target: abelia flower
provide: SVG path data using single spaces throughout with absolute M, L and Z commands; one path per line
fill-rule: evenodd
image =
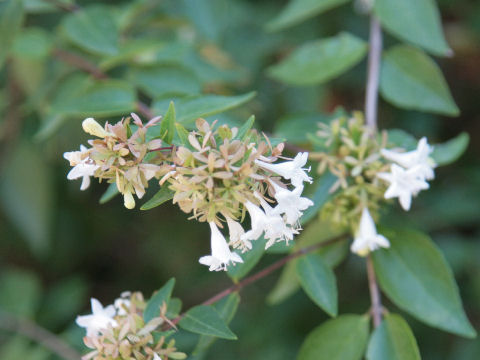
M 67 176 L 67 180 L 73 180 L 82 177 L 82 183 L 80 188 L 82 191 L 87 189 L 90 185 L 90 178 L 100 166 L 96 165 L 88 156 L 88 151 L 86 147 L 80 144 L 80 151 L 65 152 L 63 155 L 64 158 L 69 161 L 71 166 L 74 166 L 69 172 Z
M 305 197 L 301 197 L 303 190 L 303 185 L 297 187 L 291 191 L 280 186 L 276 183 L 274 181 L 270 181 L 275 190 L 275 194 L 274 196 L 278 203 L 278 204 L 275 208 L 276 213 L 285 214 L 286 220 L 287 225 L 295 225 L 303 214 L 302 211 L 313 205 L 313 202 L 309 199 Z
M 226 218 L 228 226 L 229 232 L 230 244 L 235 248 L 241 247 L 243 253 L 244 252 L 252 249 L 252 243 L 248 240 L 242 240 L 242 236 L 243 236 L 245 232 L 243 228 L 240 223 L 234 220 L 227 216 Z
M 104 138 L 107 136 L 114 136 L 114 135 L 108 132 L 96 121 L 92 118 L 86 118 L 82 123 L 82 127 L 85 132 L 91 135 L 96 136 L 100 138 Z
M 199 260 L 201 264 L 209 266 L 209 271 L 214 271 L 227 270 L 227 266 L 230 262 L 234 263 L 236 262 L 243 263 L 242 259 L 236 252 L 231 252 L 226 240 L 219 230 L 217 226 L 214 222 L 209 222 L 210 227 L 211 231 L 211 255 L 201 257 Z
M 351 246 L 351 251 L 361 256 L 365 256 L 381 247 L 385 248 L 389 248 L 390 244 L 387 238 L 382 235 L 378 234 L 376 228 L 375 224 L 367 208 L 365 207 L 362 212 L 360 223 L 353 242 Z
M 240 238 L 244 241 L 253 240 L 257 240 L 261 236 L 265 230 L 268 221 L 267 217 L 265 213 L 261 208 L 249 201 L 244 204 L 251 218 L 251 230 L 244 233 Z
M 279 175 L 288 180 L 291 180 L 292 185 L 296 187 L 303 185 L 304 181 L 312 183 L 312 178 L 307 175 L 306 171 L 310 171 L 311 168 L 303 168 L 308 160 L 308 152 L 304 152 L 302 153 L 298 153 L 294 159 L 289 161 L 284 162 L 275 164 L 267 163 L 263 161 L 259 160 L 254 161 L 256 164 L 263 168 Z
M 86 328 L 87 336 L 95 336 L 99 334 L 101 330 L 107 329 L 110 324 L 113 327 L 119 326 L 114 318 L 116 314 L 115 306 L 111 305 L 104 308 L 100 302 L 96 298 L 91 298 L 91 302 L 92 314 L 77 317 L 76 322 L 78 326 Z

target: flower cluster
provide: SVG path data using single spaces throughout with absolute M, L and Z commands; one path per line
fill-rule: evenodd
M 173 203 L 178 204 L 181 210 L 200 222 L 208 222 L 211 230 L 211 254 L 200 258 L 200 263 L 208 266 L 211 271 L 226 270 L 228 265 L 244 261 L 231 248 L 244 252 L 252 249 L 252 242 L 263 236 L 267 241 L 266 248 L 279 241 L 289 242 L 301 229 L 299 220 L 304 210 L 313 205 L 312 201 L 302 196 L 305 181 L 311 183 L 306 166 L 309 153 L 298 153 L 293 160 L 282 157 L 283 143 L 273 146 L 265 135 L 261 136 L 254 130 L 241 131 L 237 128 L 230 128 L 225 125 L 215 128 L 215 122 L 211 125 L 203 119 L 196 119 L 196 130 L 182 134 L 183 142 L 162 148 L 162 141 L 147 134 L 148 129 L 158 124 L 161 118 L 154 118 L 144 125 L 136 114 L 131 114 L 135 124 L 130 125 L 130 117 L 112 125 L 106 123 L 104 127 L 91 118 L 84 120 L 83 127 L 86 132 L 99 138 L 88 142 L 92 148 L 81 147 L 81 151 L 64 153 L 64 157 L 74 166 L 67 177 L 71 179 L 83 177 L 82 189 L 88 187 L 90 175 L 116 184 L 119 192 L 123 194 L 126 208 L 135 207 L 134 192 L 139 199 L 144 195 L 150 179 L 159 179 L 159 185 L 166 188 L 173 193 Z M 250 217 L 251 228 L 245 231 L 241 224 L 247 212 Z M 220 230 L 226 226 L 229 232 L 229 243 Z M 277 162 L 278 158 L 287 161 Z
M 77 317 L 76 324 L 86 329 L 86 335 L 83 340 L 87 347 L 93 350 L 82 358 L 82 360 L 92 359 L 97 360 L 147 360 L 186 359 L 186 354 L 176 351 L 174 339 L 166 343 L 166 335 L 160 331 L 163 324 L 171 321 L 166 317 L 167 309 L 166 303 L 162 305 L 159 317 L 154 318 L 146 324 L 143 319 L 143 314 L 146 304 L 141 293 L 125 293 L 111 305 L 104 307 L 97 299 L 91 298 L 92 314 Z

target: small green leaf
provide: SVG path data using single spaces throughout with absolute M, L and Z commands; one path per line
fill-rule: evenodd
M 98 5 L 94 5 L 87 8 L 84 8 L 66 16 L 63 25 L 67 37 L 75 44 L 85 50 L 102 55 L 116 55 L 118 52 L 118 32 L 112 12 L 110 8 Z
M 243 95 L 233 96 L 210 95 L 206 95 L 194 97 L 183 98 L 176 102 L 176 112 L 177 122 L 178 122 L 186 126 L 193 123 L 197 118 L 211 116 L 231 109 L 239 106 L 251 100 L 255 96 L 255 92 L 251 92 Z M 166 104 L 162 101 L 158 101 L 153 104 L 154 112 L 157 113 L 164 113 L 166 110 Z
M 337 316 L 337 289 L 335 276 L 332 270 L 325 264 L 320 255 L 314 254 L 309 254 L 298 259 L 296 267 L 297 275 L 304 290 L 313 302 L 314 302 L 330 315 L 333 316 Z
M 367 360 L 382 360 L 386 359 L 391 360 L 420 360 L 421 358 L 415 338 L 406 321 L 398 315 L 392 314 L 386 314 L 382 322 L 379 327 L 375 329 L 370 339 L 367 352 Z
M 32 27 L 22 31 L 16 38 L 13 44 L 12 52 L 16 57 L 33 60 L 41 60 L 48 57 L 53 46 L 53 42 L 50 34 L 41 28 Z
M 204 335 L 214 336 L 226 339 L 233 340 L 237 339 L 236 335 L 230 330 L 218 312 L 211 306 L 199 305 L 191 308 L 179 322 L 179 326 L 188 331 L 199 334 Z
M 67 98 L 64 102 L 56 102 L 52 110 L 53 112 L 57 113 L 80 116 L 104 116 L 121 115 L 134 110 L 136 106 L 136 93 L 134 87 L 125 82 L 114 80 L 105 80 L 107 81 L 96 82 L 88 86 L 75 96 Z
M 160 315 L 160 308 L 164 302 L 168 304 L 175 284 L 175 279 L 171 278 L 164 286 L 154 293 L 147 303 L 145 310 L 143 315 L 145 323 L 149 322 L 152 319 Z
M 446 331 L 467 337 L 475 337 L 476 333 L 470 324 L 464 312 L 456 283 L 448 264 L 439 250 L 427 235 L 413 230 L 385 230 L 381 232 L 390 240 L 390 249 L 381 249 L 372 253 L 376 273 L 381 287 L 386 294 L 397 306 L 411 314 L 423 322 Z
M 337 318 L 327 321 L 315 329 L 307 336 L 300 349 L 297 360 L 358 360 L 362 359 L 367 342 L 369 333 L 369 320 L 367 316 L 351 315 L 342 315 Z
M 252 243 L 252 249 L 242 254 L 240 251 L 236 250 L 236 251 L 243 260 L 243 263 L 237 263 L 233 266 L 229 266 L 227 273 L 229 277 L 235 281 L 239 280 L 249 273 L 255 266 L 259 262 L 265 251 L 265 247 L 267 240 L 262 237 Z
M 267 30 L 272 31 L 280 30 L 299 23 L 305 20 L 315 16 L 335 7 L 350 1 L 351 0 L 290 0 L 289 2 L 278 16 L 269 22 L 266 26 Z
M 438 9 L 434 0 L 375 0 L 374 5 L 374 10 L 384 28 L 395 36 L 400 39 L 422 47 L 432 53 L 439 55 L 446 55 L 452 52 L 444 39 L 441 23 L 440 15 Z
M 437 165 L 447 165 L 457 160 L 466 150 L 468 146 L 469 142 L 469 136 L 467 132 L 462 132 L 457 136 L 444 143 L 440 144 L 435 144 L 431 155 Z
M 188 130 L 185 129 L 185 127 L 177 122 L 175 124 L 176 131 L 175 135 L 178 135 L 179 142 L 174 143 L 177 145 L 187 146 L 188 143 L 189 145 L 188 137 L 189 133 Z
M 167 111 L 161 122 L 160 131 L 160 138 L 169 144 L 173 144 L 172 143 L 174 137 L 175 129 L 176 116 L 175 118 L 175 109 L 173 101 L 170 102 L 170 103 Z
M 253 115 L 251 115 L 248 119 L 238 130 L 238 132 L 236 138 L 242 140 L 244 140 L 245 137 L 250 130 L 253 126 L 255 120 L 255 116 Z
M 170 319 L 176 318 L 180 314 L 182 306 L 182 301 L 178 298 L 172 298 L 168 301 L 167 308 L 167 312 L 166 317 Z
M 1 46 L 0 55 L 0 68 L 2 67 L 12 45 L 16 35 L 20 31 L 24 16 L 24 10 L 21 0 L 5 0 L 0 2 L 0 42 Z
M 168 188 L 168 184 L 164 184 L 160 189 L 154 196 L 141 206 L 140 210 L 149 210 L 160 205 L 169 200 L 173 198 L 174 192 Z
M 388 135 L 388 143 L 394 147 L 400 147 L 408 151 L 415 150 L 419 141 L 412 135 L 405 131 L 401 129 L 390 129 L 387 131 Z
M 104 204 L 111 200 L 116 196 L 119 194 L 118 188 L 115 182 L 111 184 L 110 183 L 107 189 L 101 197 L 99 201 L 100 204 Z
M 404 45 L 397 45 L 390 49 L 384 54 L 381 71 L 380 89 L 383 97 L 388 101 L 397 106 L 403 108 L 455 116 L 459 115 L 459 110 L 454 101 L 451 95 L 447 84 L 440 70 L 433 60 L 419 49 Z
M 366 53 L 367 47 L 364 41 L 348 33 L 341 33 L 339 35 L 325 39 L 310 42 L 303 45 L 294 51 L 279 63 L 267 69 L 269 75 L 275 79 L 290 85 L 302 86 L 320 84 L 332 79 L 340 75 L 362 60 Z

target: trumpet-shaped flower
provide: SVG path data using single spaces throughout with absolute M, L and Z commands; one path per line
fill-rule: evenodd
M 114 318 L 116 312 L 115 308 L 112 304 L 104 308 L 100 302 L 96 299 L 92 297 L 91 302 L 92 314 L 83 316 L 77 316 L 76 322 L 78 326 L 86 328 L 87 336 L 94 336 L 98 335 L 101 330 L 107 328 L 109 324 L 113 327 L 119 326 Z
M 256 240 L 260 237 L 265 230 L 268 220 L 265 212 L 261 210 L 258 206 L 249 201 L 244 204 L 249 213 L 251 220 L 251 230 L 244 233 L 241 237 L 242 241 Z
M 297 224 L 299 218 L 303 215 L 302 211 L 313 205 L 313 202 L 309 199 L 305 197 L 301 197 L 303 190 L 303 185 L 296 187 L 293 191 L 283 188 L 274 182 L 272 181 L 270 182 L 276 191 L 274 196 L 278 203 L 278 204 L 275 208 L 276 213 L 285 214 L 287 224 L 292 225 Z
M 94 176 L 95 171 L 100 167 L 92 162 L 85 154 L 87 150 L 86 146 L 80 145 L 80 151 L 65 152 L 63 155 L 65 159 L 69 161 L 71 166 L 74 166 L 67 175 L 67 179 L 72 180 L 82 177 L 81 191 L 88 188 L 90 184 L 90 176 Z
M 162 360 L 160 356 L 156 353 L 154 353 L 154 355 L 153 360 Z
M 272 172 L 277 174 L 288 180 L 291 180 L 291 183 L 296 187 L 303 185 L 303 182 L 306 181 L 312 184 L 312 178 L 308 176 L 306 171 L 310 171 L 310 167 L 308 168 L 303 168 L 308 160 L 308 151 L 303 153 L 298 153 L 294 159 L 292 160 L 276 164 L 271 164 L 260 160 L 256 160 L 255 163 L 261 167 Z
M 243 236 L 245 232 L 243 228 L 239 222 L 235 221 L 229 217 L 226 217 L 227 222 L 229 231 L 230 243 L 234 248 L 241 247 L 243 252 L 247 251 L 252 249 L 252 245 L 250 241 L 246 239 L 242 240 L 242 236 Z
M 286 224 L 284 220 L 279 214 L 277 207 L 273 208 L 262 198 L 257 194 L 255 195 L 260 199 L 261 205 L 265 212 L 266 216 L 266 220 L 265 233 L 264 237 L 268 240 L 266 244 L 265 249 L 267 249 L 275 243 L 284 240 L 288 245 L 288 241 L 293 240 L 293 236 L 299 232 L 291 228 Z
M 365 207 L 362 212 L 360 223 L 354 241 L 351 246 L 351 251 L 361 256 L 366 256 L 370 252 L 375 250 L 381 247 L 385 248 L 389 248 L 390 244 L 388 240 L 384 236 L 377 233 L 376 227 L 374 222 L 367 208 Z
M 403 153 L 385 149 L 381 149 L 381 154 L 387 159 L 392 161 L 407 169 L 415 168 L 418 175 L 424 179 L 429 180 L 434 179 L 434 168 L 436 164 L 433 159 L 429 156 L 434 149 L 428 144 L 426 137 L 424 137 L 419 140 L 416 150 Z
M 227 266 L 231 262 L 233 263 L 238 262 L 243 263 L 242 259 L 236 252 L 231 252 L 226 240 L 219 230 L 214 222 L 209 222 L 210 227 L 211 231 L 211 255 L 201 257 L 199 261 L 201 264 L 209 266 L 209 271 L 214 271 L 227 270 Z
M 407 211 L 410 209 L 412 197 L 416 196 L 418 192 L 429 188 L 429 184 L 421 177 L 420 172 L 421 171 L 419 167 L 414 167 L 410 169 L 406 170 L 396 164 L 392 164 L 390 173 L 379 173 L 378 177 L 390 183 L 390 185 L 384 195 L 386 199 L 398 197 L 400 203 L 403 209 Z

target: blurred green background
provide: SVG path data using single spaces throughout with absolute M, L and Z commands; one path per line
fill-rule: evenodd
M 78 1 L 78 7 L 102 6 L 109 18 L 99 17 L 97 24 L 86 24 L 92 33 L 77 34 L 69 18 L 75 8 L 70 1 L 23 0 L 24 14 L 22 28 L 13 39 L 8 56 L 2 46 L 0 59 L 7 57 L 0 74 L 0 310 L 32 320 L 62 337 L 81 351 L 83 331 L 74 325 L 75 315 L 89 311 L 89 298 L 93 296 L 105 304 L 111 303 L 123 290 L 141 290 L 147 297 L 170 277 L 178 279 L 174 294 L 183 300 L 185 308 L 195 305 L 232 283 L 224 273 L 211 273 L 197 261 L 210 248 L 208 227 L 190 220 L 175 206 L 168 203 L 149 211 L 126 210 L 119 196 L 102 206 L 98 203 L 107 185 L 94 183 L 86 192 L 79 191 L 80 181 L 67 181 L 68 163 L 62 157 L 63 152 L 74 150 L 89 138 L 81 130 L 81 122 L 88 113 L 85 109 L 65 111 L 70 96 L 92 79 L 85 72 L 63 61 L 58 49 L 81 56 L 102 69 L 110 78 L 122 80 L 128 90 L 118 96 L 129 96 L 130 92 L 162 115 L 166 99 L 179 99 L 192 94 L 238 95 L 257 90 L 257 96 L 241 107 L 209 118 L 240 125 L 251 113 L 257 116 L 256 126 L 269 133 L 302 144 L 304 129 L 315 130 L 317 121 L 340 106 L 349 111 L 363 108 L 366 61 L 361 62 L 347 73 L 323 85 L 304 87 L 288 87 L 269 78 L 264 70 L 303 42 L 347 31 L 367 40 L 369 18 L 356 12 L 354 1 L 284 31 L 268 33 L 263 25 L 278 15 L 286 1 L 261 0 Z M 437 58 L 461 112 L 460 116 L 452 118 L 398 109 L 380 99 L 379 120 L 381 128 L 395 127 L 405 129 L 419 137 L 426 135 L 432 143 L 443 142 L 465 130 L 470 134 L 471 142 L 465 155 L 456 163 L 439 169 L 431 190 L 420 195 L 410 212 L 405 213 L 396 208 L 385 218 L 389 223 L 408 224 L 428 232 L 444 252 L 455 273 L 467 313 L 478 331 L 480 327 L 480 147 L 476 136 L 480 130 L 480 2 L 471 0 L 440 0 L 439 4 L 447 39 L 455 54 L 452 58 Z M 305 335 L 327 317 L 300 291 L 276 305 L 267 305 L 265 300 L 279 276 L 278 272 L 241 291 L 242 302 L 231 327 L 240 338 L 237 342 L 219 340 L 205 358 L 212 359 L 293 359 Z M 417 338 L 424 360 L 472 360 L 480 358 L 480 341 L 466 340 L 428 327 L 407 316 Z M 336 271 L 339 288 L 339 313 L 365 313 L 370 303 L 363 260 L 350 255 Z M 0 360 L 40 360 L 57 358 L 28 340 L 0 328 Z M 116 120 L 136 109 L 130 98 L 116 104 L 100 120 Z M 105 39 L 112 35 L 119 46 L 109 49 L 101 42 L 93 46 L 87 42 L 99 25 Z M 193 336 L 180 339 L 181 350 L 188 352 L 197 339 Z M 267 254 L 258 265 L 259 269 L 283 255 Z M 385 35 L 385 46 L 397 43 L 394 38 Z M 117 32 L 111 34 L 108 27 L 111 19 Z M 399 312 L 392 304 L 386 303 L 387 308 Z M 97 96 L 96 101 L 109 101 Z

